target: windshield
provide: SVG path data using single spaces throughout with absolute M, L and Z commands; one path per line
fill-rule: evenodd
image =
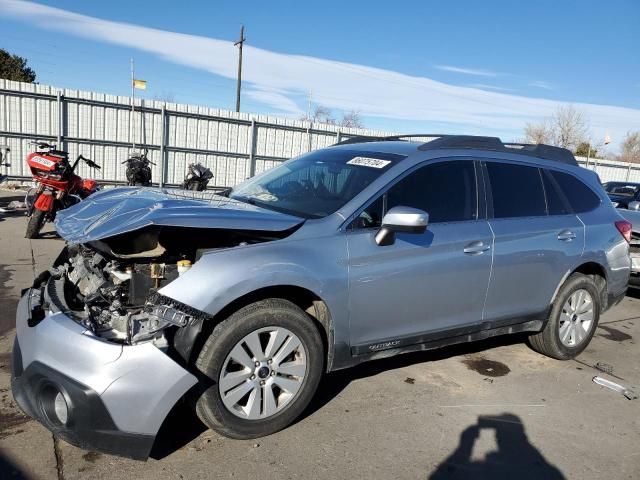
M 335 212 L 364 189 L 396 162 L 406 156 L 385 153 L 338 149 L 323 149 L 306 154 L 265 172 L 241 184 L 232 190 L 230 197 L 266 208 L 306 218 L 322 218 Z
M 640 184 L 632 184 L 621 182 L 608 182 L 603 185 L 605 189 L 605 191 L 609 194 L 625 196 L 633 196 L 637 193 L 640 188 Z

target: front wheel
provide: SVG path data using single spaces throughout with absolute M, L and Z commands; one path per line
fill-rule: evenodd
M 38 209 L 34 209 L 33 212 L 29 218 L 26 233 L 25 238 L 32 239 L 37 238 L 45 222 L 46 216 L 48 212 L 43 211 Z
M 240 439 L 255 438 L 276 432 L 290 425 L 305 409 L 314 395 L 322 374 L 324 363 L 324 352 L 323 343 L 318 329 L 307 314 L 291 302 L 281 299 L 267 299 L 244 307 L 216 326 L 204 345 L 196 361 L 196 367 L 211 381 L 211 385 L 197 398 L 196 411 L 199 417 L 206 425 L 225 436 Z
M 529 337 L 529 345 L 538 352 L 553 358 L 561 360 L 573 359 L 587 347 L 597 328 L 601 307 L 600 295 L 597 287 L 593 279 L 583 274 L 574 273 L 566 281 L 559 291 L 553 304 L 549 318 L 545 327 L 542 331 Z

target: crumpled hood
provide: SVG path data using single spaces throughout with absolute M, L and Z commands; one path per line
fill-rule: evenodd
M 201 192 L 139 187 L 122 187 L 104 190 L 96 193 L 74 206 L 57 213 L 55 223 L 57 231 L 65 240 L 75 243 L 85 243 L 136 230 L 150 225 L 221 229 L 229 229 L 267 231 L 284 231 L 299 225 L 304 219 L 255 206 L 208 192 Z

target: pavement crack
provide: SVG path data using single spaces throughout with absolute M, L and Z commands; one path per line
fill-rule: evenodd
M 36 277 L 36 263 L 34 254 L 33 250 L 33 246 L 31 240 L 29 240 L 29 244 L 31 257 L 31 262 L 32 270 L 34 278 Z
M 59 480 L 64 480 L 64 463 L 62 453 L 60 449 L 59 441 L 56 436 L 52 433 L 53 442 L 54 454 L 56 462 L 57 478 Z

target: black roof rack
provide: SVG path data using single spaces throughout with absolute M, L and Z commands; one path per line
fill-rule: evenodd
M 424 151 L 439 149 L 477 149 L 509 153 L 516 153 L 577 166 L 578 164 L 572 152 L 567 149 L 543 144 L 503 143 L 501 139 L 497 137 L 462 135 L 424 134 L 412 134 L 381 137 L 365 136 L 356 136 L 335 144 L 340 145 L 381 141 L 394 141 L 415 138 L 434 137 L 434 140 L 424 143 L 417 148 Z

